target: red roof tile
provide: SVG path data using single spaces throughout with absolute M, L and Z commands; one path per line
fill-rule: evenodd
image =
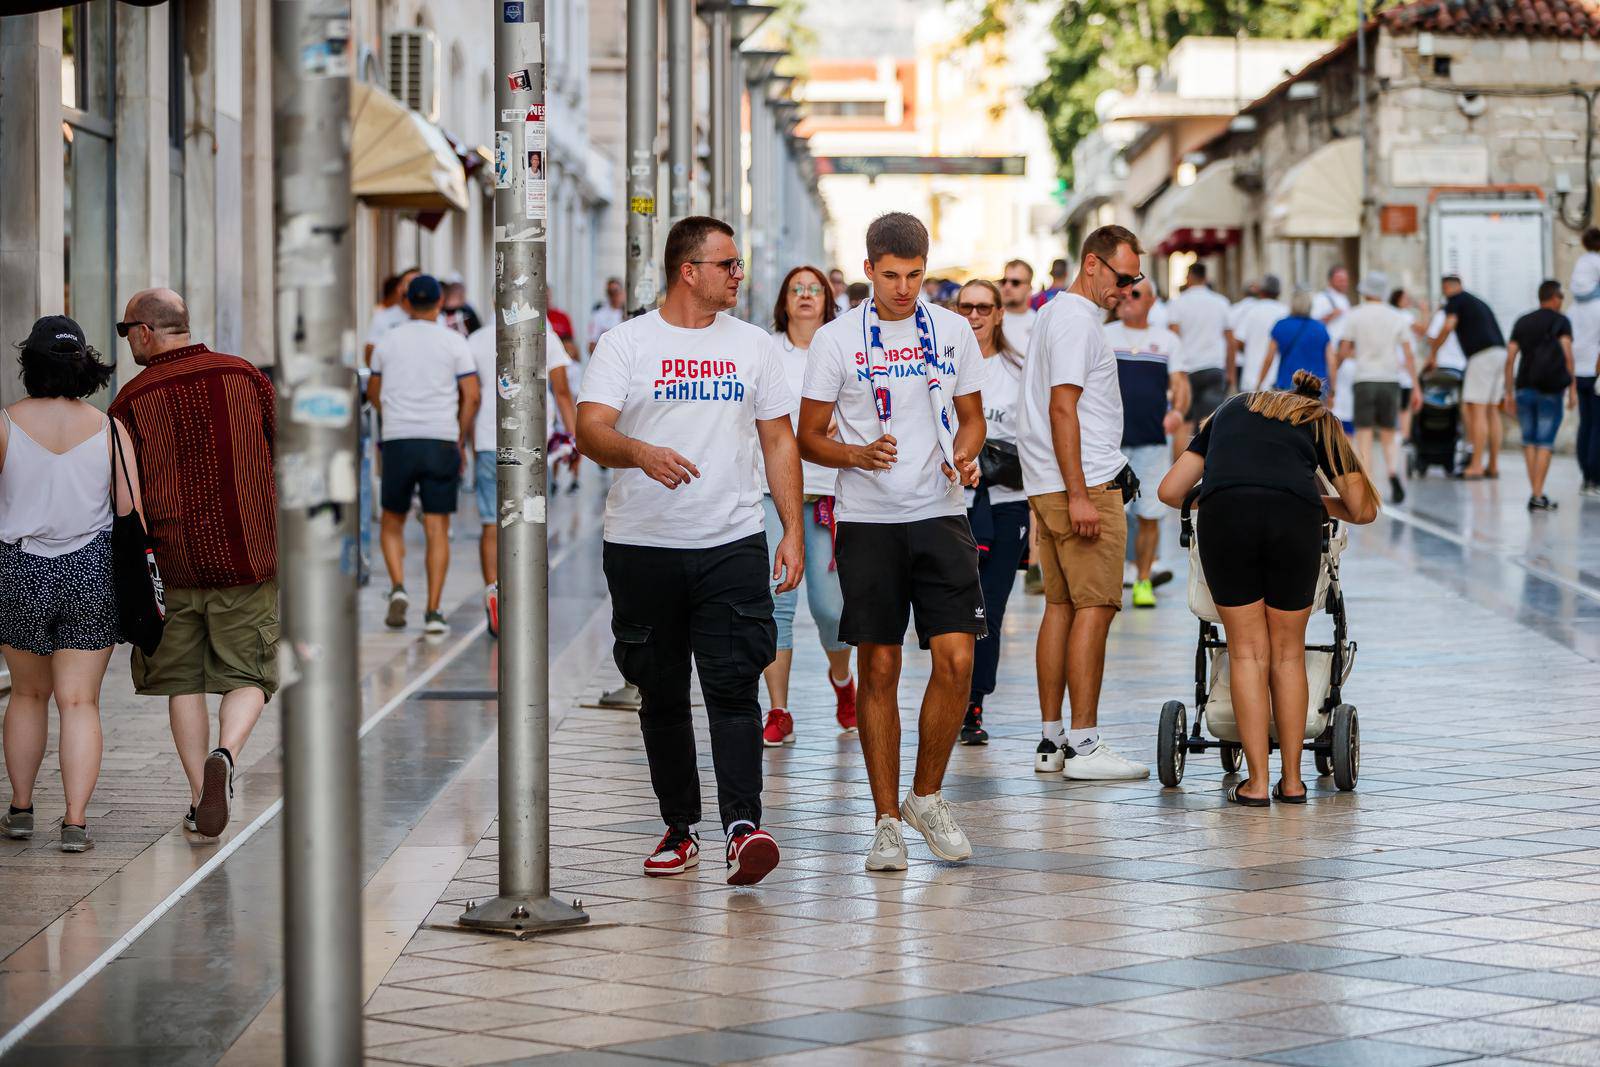
M 1600 0 L 1413 0 L 1376 14 L 1374 20 L 1392 31 L 1403 32 L 1429 31 L 1464 36 L 1504 36 L 1600 39 Z

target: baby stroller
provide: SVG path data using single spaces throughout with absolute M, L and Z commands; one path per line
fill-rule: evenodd
M 1199 639 L 1195 662 L 1195 715 L 1191 728 L 1183 702 L 1171 699 L 1161 709 L 1158 739 L 1158 775 L 1164 786 L 1177 786 L 1183 778 L 1187 754 L 1218 748 L 1224 773 L 1238 772 L 1244 759 L 1232 703 L 1227 647 L 1200 561 L 1192 506 L 1199 493 L 1198 487 L 1187 496 L 1181 510 L 1181 545 L 1189 551 L 1189 607 L 1199 619 Z M 1307 644 L 1308 709 L 1304 748 L 1313 753 L 1318 775 L 1332 775 L 1339 790 L 1354 790 L 1359 772 L 1360 741 L 1357 709 L 1341 700 L 1341 689 L 1353 666 L 1357 644 L 1347 639 L 1347 618 L 1338 575 L 1338 562 L 1349 538 L 1339 522 L 1329 517 L 1324 525 L 1322 563 L 1313 604 L 1332 617 L 1333 636 L 1331 644 Z M 1269 722 L 1270 751 L 1279 747 L 1275 723 Z M 1207 740 L 1202 729 L 1206 728 L 1217 740 Z
M 1453 475 L 1457 469 L 1458 442 L 1460 438 L 1462 375 L 1456 370 L 1437 368 L 1420 376 L 1419 387 L 1422 391 L 1422 408 L 1412 417 L 1410 442 L 1411 448 L 1407 463 L 1408 474 L 1413 477 L 1422 477 L 1430 467 L 1441 467 L 1447 475 Z

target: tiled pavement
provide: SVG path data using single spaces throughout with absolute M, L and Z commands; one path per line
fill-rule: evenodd
M 1030 771 L 1036 725 L 1030 650 L 1041 602 L 1018 595 L 1007 617 L 1002 682 L 988 709 L 989 747 L 957 750 L 946 786 L 977 852 L 964 866 L 934 862 L 912 834 L 912 869 L 899 875 L 863 872 L 871 811 L 855 738 L 836 735 L 813 629 L 802 610 L 796 670 L 798 745 L 767 753 L 767 822 L 785 851 L 782 867 L 756 888 L 723 885 L 719 833 L 707 823 L 701 868 L 681 879 L 645 880 L 637 865 L 660 831 L 633 716 L 584 706 L 570 711 L 554 739 L 553 875 L 558 894 L 583 898 L 594 925 L 521 943 L 453 929 L 462 902 L 495 892 L 494 832 L 480 843 L 367 1004 L 369 1062 L 422 1064 L 893 1063 L 1424 1065 L 1459 1063 L 1600 1063 L 1600 745 L 1595 735 L 1600 666 L 1590 654 L 1599 604 L 1484 553 L 1473 554 L 1410 525 L 1387 520 L 1355 536 L 1344 573 L 1359 656 L 1347 695 L 1361 710 L 1365 746 L 1359 790 L 1341 795 L 1323 778 L 1306 806 L 1251 810 L 1226 805 L 1216 760 L 1192 756 L 1184 784 L 1074 785 Z M 1182 604 L 1181 575 L 1156 612 L 1125 613 L 1113 631 L 1103 721 L 1118 748 L 1153 761 L 1156 710 L 1166 698 L 1189 699 L 1194 623 Z M 1493 536 L 1516 537 L 1521 499 L 1509 474 L 1501 494 Z M 1445 514 L 1464 486 L 1427 485 L 1413 507 Z M 913 708 L 926 674 L 911 654 L 901 705 Z M 1576 499 L 1547 535 L 1581 539 Z M 713 813 L 708 747 L 701 732 L 703 784 Z M 608 663 L 590 683 L 590 694 L 616 681 Z M 916 723 L 906 716 L 907 767 Z

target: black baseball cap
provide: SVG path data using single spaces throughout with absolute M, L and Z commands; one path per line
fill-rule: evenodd
M 33 326 L 23 347 L 29 351 L 62 355 L 84 355 L 87 350 L 86 338 L 79 324 L 72 318 L 59 315 L 40 317 Z
M 419 274 L 410 281 L 405 294 L 407 302 L 418 307 L 428 307 L 442 301 L 442 289 L 439 281 L 433 275 Z

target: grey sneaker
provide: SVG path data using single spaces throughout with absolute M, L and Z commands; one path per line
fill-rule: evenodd
M 890 816 L 883 816 L 878 820 L 872 845 L 865 862 L 866 871 L 905 871 L 908 867 L 908 855 L 899 821 Z
M 93 848 L 93 842 L 88 833 L 86 826 L 77 826 L 63 823 L 60 835 L 60 851 L 68 853 L 80 853 L 85 852 Z
M 34 830 L 34 814 L 32 808 L 25 810 L 19 810 L 8 806 L 8 811 L 0 820 L 0 830 L 7 838 L 19 840 L 26 840 L 32 837 Z
M 968 838 L 955 821 L 952 812 L 940 790 L 927 797 L 919 797 L 909 791 L 901 807 L 902 818 L 922 835 L 931 852 L 940 859 L 950 862 L 965 861 L 971 857 L 972 851 Z
M 621 687 L 604 693 L 599 699 L 599 704 L 604 707 L 633 709 L 638 710 L 642 704 L 642 697 L 637 687 L 630 683 L 625 682 Z
M 409 604 L 409 597 L 403 587 L 394 587 L 389 595 L 385 623 L 387 627 L 395 629 L 405 628 L 406 623 L 406 615 Z
M 195 809 L 195 821 L 198 833 L 208 837 L 218 837 L 225 830 L 229 820 L 233 791 L 233 764 L 227 753 L 219 747 L 210 753 L 204 766 L 201 798 Z

